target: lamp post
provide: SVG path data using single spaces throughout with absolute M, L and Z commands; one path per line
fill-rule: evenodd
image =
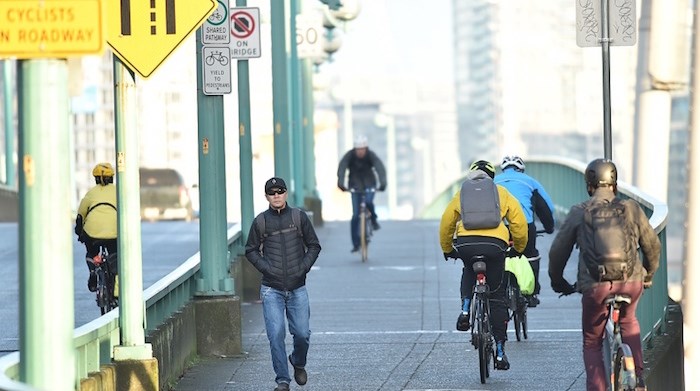
M 389 213 L 391 218 L 393 218 L 397 208 L 397 188 L 396 183 L 397 179 L 396 164 L 396 133 L 394 116 L 380 111 L 375 117 L 374 121 L 377 126 L 382 128 L 386 128 L 387 132 L 387 193 Z

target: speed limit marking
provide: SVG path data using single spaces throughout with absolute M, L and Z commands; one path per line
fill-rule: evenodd
M 304 14 L 300 14 L 296 16 L 296 34 L 297 54 L 299 58 L 318 58 L 324 56 L 324 41 L 325 43 L 322 14 L 318 13 L 308 13 Z

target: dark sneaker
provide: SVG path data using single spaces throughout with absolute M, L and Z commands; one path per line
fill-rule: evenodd
M 371 225 L 372 223 L 372 229 L 375 231 L 380 230 L 381 227 L 376 220 L 372 220 Z
M 540 304 L 540 301 L 536 295 L 530 295 L 526 297 L 528 303 L 528 307 L 534 308 L 535 307 L 539 304 Z
M 273 390 L 276 391 L 288 391 L 290 390 L 289 385 L 288 383 L 278 383 L 277 387 Z
M 360 247 L 359 246 L 355 246 L 351 249 L 351 253 L 354 253 L 359 251 L 360 249 Z
M 304 368 L 304 367 L 295 366 L 292 362 L 291 358 L 291 354 L 288 358 L 291 365 L 293 366 L 294 370 L 294 378 L 297 384 L 300 385 L 305 385 L 307 382 L 307 373 Z
M 470 314 L 467 312 L 461 312 L 459 316 L 457 321 L 456 328 L 459 331 L 468 331 L 470 327 Z
M 504 351 L 504 342 L 497 342 L 496 349 L 496 358 L 494 363 L 497 370 L 509 370 L 510 366 L 507 356 Z
M 88 281 L 87 285 L 90 292 L 95 292 L 97 288 L 97 277 L 95 272 L 90 272 Z
M 647 391 L 647 387 L 646 386 L 643 378 L 638 376 L 635 391 Z

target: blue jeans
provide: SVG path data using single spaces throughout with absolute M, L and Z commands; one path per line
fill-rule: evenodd
M 353 213 L 351 221 L 351 237 L 354 249 L 360 247 L 360 205 L 364 196 L 366 205 L 372 215 L 372 221 L 376 220 L 377 216 L 374 210 L 374 206 L 373 201 L 375 193 L 374 191 L 367 191 L 363 192 L 355 192 L 351 193 Z
M 289 326 L 289 330 L 293 338 L 293 348 L 291 359 L 295 366 L 305 367 L 311 334 L 309 326 L 310 310 L 307 289 L 303 286 L 293 291 L 283 291 L 262 285 L 260 291 L 260 295 L 263 305 L 263 312 L 267 334 L 269 340 L 273 367 L 276 375 L 275 382 L 280 383 L 291 383 L 288 365 L 285 341 L 286 336 L 285 327 L 285 312 Z

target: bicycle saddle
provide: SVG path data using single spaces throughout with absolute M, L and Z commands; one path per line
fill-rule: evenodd
M 623 303 L 630 304 L 631 302 L 631 298 L 629 295 L 621 294 L 617 294 L 615 295 L 611 295 L 607 297 L 605 302 L 606 304 L 615 303 Z
M 473 268 L 474 272 L 478 273 L 485 272 L 486 270 L 486 263 L 483 261 L 479 260 L 475 262 L 474 261 Z M 483 256 L 478 256 L 473 258 L 474 259 L 478 258 L 483 259 Z

